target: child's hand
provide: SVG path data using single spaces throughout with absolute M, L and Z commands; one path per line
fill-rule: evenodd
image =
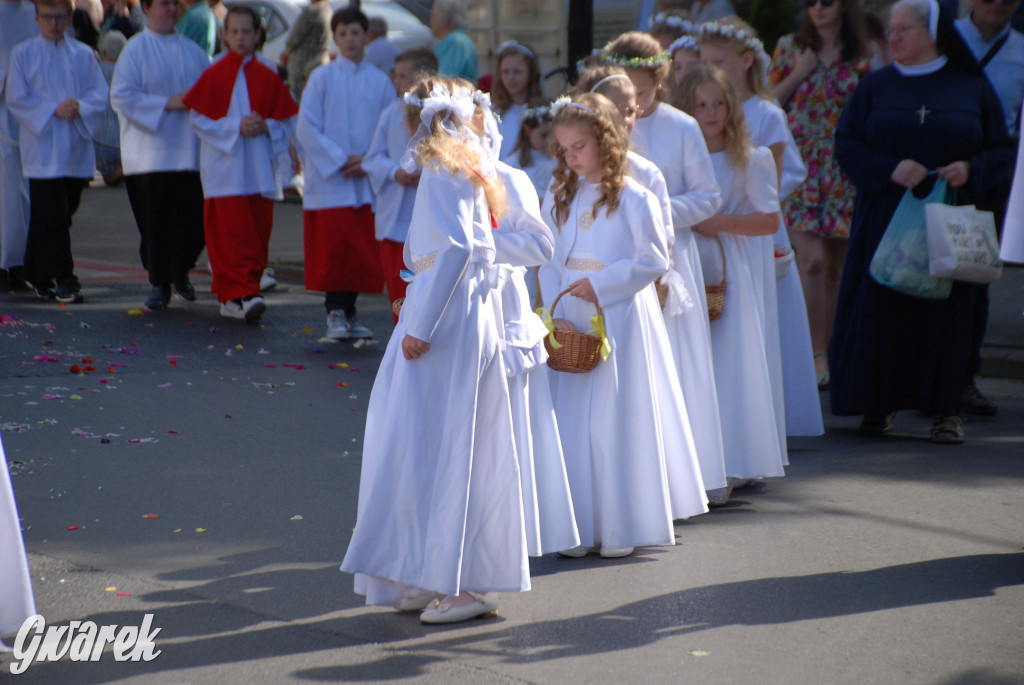
M 68 98 L 59 105 L 55 111 L 56 116 L 57 116 L 68 121 L 72 121 L 79 116 L 79 104 L 77 100 L 73 98 Z
M 165 111 L 184 111 L 188 108 L 183 104 L 183 99 L 186 93 L 182 92 L 169 98 L 165 106 Z
M 430 350 L 430 343 L 416 338 L 410 335 L 405 335 L 402 342 L 402 348 L 405 359 L 409 360 L 413 360 L 417 359 Z
M 717 233 L 723 229 L 726 223 L 720 215 L 714 215 L 706 220 L 692 226 L 691 229 L 700 234 L 709 237 L 714 237 Z
M 364 155 L 350 155 L 347 159 L 345 164 L 341 168 L 344 178 L 351 179 L 364 177 L 366 174 L 365 170 L 362 168 L 361 163 L 363 161 Z
M 570 321 L 563 319 L 559 318 L 555 318 L 552 322 L 554 329 L 559 330 L 571 332 L 577 331 L 575 327 Z
M 417 187 L 421 174 L 421 170 L 419 169 L 412 173 L 408 173 L 404 169 L 400 169 L 396 172 L 395 179 L 400 185 L 407 188 L 413 188 Z
M 269 129 L 263 117 L 258 112 L 254 112 L 242 118 L 240 126 L 240 131 L 244 137 L 257 137 L 264 134 L 269 133 Z
M 596 294 L 591 283 L 588 278 L 583 278 L 569 285 L 569 294 L 594 304 L 598 302 Z

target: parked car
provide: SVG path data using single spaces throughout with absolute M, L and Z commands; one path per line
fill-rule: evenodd
M 360 7 L 368 17 L 381 17 L 388 23 L 388 39 L 401 50 L 416 47 L 432 47 L 434 39 L 429 28 L 407 10 L 395 2 L 388 0 L 365 0 Z M 263 16 L 267 32 L 267 37 L 262 52 L 277 64 L 292 27 L 304 7 L 309 4 L 307 0 L 244 0 Z M 331 7 L 334 11 L 348 5 L 347 0 L 330 0 Z M 332 41 L 331 54 L 336 55 L 337 49 Z M 240 0 L 228 0 L 225 4 L 230 5 Z

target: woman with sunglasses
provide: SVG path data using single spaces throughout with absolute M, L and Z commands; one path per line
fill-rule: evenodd
M 954 204 L 974 204 L 985 210 L 988 192 L 1011 169 L 1013 150 L 997 96 L 947 16 L 941 13 L 935 0 L 899 0 L 891 10 L 888 34 L 894 63 L 867 75 L 850 97 L 836 130 L 836 159 L 855 185 L 857 194 L 829 356 L 831 371 L 831 411 L 838 416 L 863 415 L 860 431 L 878 436 L 892 429 L 895 411 L 912 409 L 935 417 L 929 436 L 933 443 L 958 444 L 965 440 L 960 418 L 965 385 L 969 380 L 969 358 L 980 285 L 956 281 L 947 299 L 924 299 L 905 295 L 876 283 L 869 274 L 869 265 L 896 210 L 908 188 L 919 198 L 930 192 L 939 177 L 960 194 Z
M 847 98 L 870 68 L 868 44 L 858 0 L 805 0 L 801 31 L 781 38 L 776 46 L 769 75 L 776 97 L 786 110 L 790 129 L 808 170 L 807 180 L 784 200 L 782 207 L 793 247 L 806 302 L 819 389 L 828 388 L 829 378 L 826 351 L 831 334 L 837 296 L 853 209 L 853 188 L 834 160 L 834 131 Z

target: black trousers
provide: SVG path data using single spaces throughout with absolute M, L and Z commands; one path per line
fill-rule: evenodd
M 199 172 L 179 171 L 127 175 L 125 179 L 127 192 L 140 235 L 140 256 L 143 267 L 149 272 L 150 283 L 158 285 L 187 282 L 189 270 L 193 268 L 205 245 L 204 232 L 203 205 L 204 199 Z
M 87 185 L 88 179 L 61 177 L 59 178 L 29 179 L 30 201 L 30 224 L 25 259 L 25 278 L 35 286 L 51 285 L 55 282 L 76 281 L 71 249 L 70 230 L 73 215 L 78 209 L 83 188 Z
M 334 291 L 325 293 L 325 307 L 328 313 L 334 310 L 343 310 L 347 318 L 353 318 L 356 314 L 356 308 L 355 304 L 358 293 L 357 291 Z

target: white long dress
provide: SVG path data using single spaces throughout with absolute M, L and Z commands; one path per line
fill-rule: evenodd
M 1000 258 L 1007 261 L 1018 263 L 1024 263 L 1024 138 L 1022 138 L 1018 149 L 1017 159 L 1003 231 L 1003 241 L 1000 251 Z
M 594 218 L 590 211 L 599 194 L 599 186 L 582 181 L 567 221 L 559 229 L 547 208 L 542 215 L 556 233 L 555 257 L 539 270 L 542 293 L 547 304 L 573 281 L 588 277 L 602 306 L 605 330 L 611 346 L 611 355 L 588 374 L 550 373 L 552 387 L 581 544 L 616 549 L 640 546 L 674 544 L 672 517 L 686 517 L 706 512 L 707 502 L 695 452 L 688 450 L 689 492 L 675 502 L 669 490 L 662 422 L 674 419 L 660 403 L 655 373 L 672 362 L 652 363 L 659 356 L 670 360 L 671 352 L 652 282 L 668 268 L 667 248 L 661 210 L 654 195 L 627 177 L 618 208 L 609 217 L 603 207 Z M 565 295 L 551 316 L 570 320 L 579 332 L 589 332 L 595 306 L 580 299 Z
M 666 325 L 686 405 L 706 487 L 710 489 L 725 487 L 724 456 L 719 405 L 715 388 L 709 324 L 703 274 L 691 227 L 713 215 L 720 206 L 721 198 L 703 136 L 697 123 L 692 117 L 662 102 L 650 116 L 637 120 L 631 139 L 638 154 L 658 166 L 664 177 L 669 198 L 674 241 L 670 246 L 673 265 L 696 302 L 696 306 L 677 316 L 666 316 Z
M 11 49 L 17 44 L 38 34 L 39 27 L 35 19 L 35 6 L 27 0 L 18 0 L 14 2 L 0 2 L 0 270 L 23 265 L 27 241 L 30 211 L 28 182 L 22 171 L 19 142 L 19 126 L 17 121 L 8 111 L 5 98 L 5 85 Z
M 465 178 L 430 168 L 423 170 L 405 249 L 405 261 L 418 274 L 407 290 L 406 301 L 378 372 L 368 408 L 356 527 L 340 569 L 355 574 L 355 592 L 366 595 L 368 604 L 391 604 L 416 588 L 447 594 L 469 591 L 522 591 L 530 588 L 522 499 L 506 378 L 500 353 L 501 332 L 493 301 L 496 276 L 492 231 L 484 195 Z M 431 343 L 431 349 L 417 360 L 405 360 L 400 346 L 406 334 Z
M 18 631 L 26 619 L 36 614 L 36 610 L 27 558 L 21 532 L 21 528 L 2 443 L 0 442 L 0 496 L 0 635 Z
M 502 137 L 502 141 L 499 154 L 500 159 L 504 159 L 509 155 L 516 144 L 520 133 L 522 116 L 527 108 L 527 104 L 513 104 L 505 112 L 500 113 L 499 126 L 499 131 Z
M 579 539 L 557 423 L 548 380 L 547 354 L 542 340 L 548 331 L 532 307 L 525 278 L 528 266 L 536 267 L 551 260 L 554 248 L 554 236 L 541 218 L 539 202 L 530 178 L 522 171 L 498 162 L 496 169 L 508 192 L 508 212 L 498 222 L 498 230 L 493 233 L 496 252 L 495 260 L 500 271 L 499 289 L 504 332 L 502 357 L 508 379 L 513 428 L 519 461 L 528 554 L 537 556 L 578 546 Z
M 783 429 L 782 435 L 805 436 L 823 435 L 824 430 L 805 300 L 797 268 L 791 268 L 786 276 L 776 282 L 776 301 L 768 303 L 767 314 L 777 322 L 777 333 L 773 334 L 769 325 L 768 336 L 770 370 L 780 382 L 772 381 L 778 400 L 784 407 L 778 412 Z M 784 111 L 771 101 L 755 96 L 744 102 L 743 107 L 754 145 L 767 147 L 780 142 L 785 143 L 782 178 L 779 187 L 780 202 L 806 178 L 807 172 L 790 131 Z M 775 235 L 760 239 L 792 247 L 782 219 Z M 765 278 L 774 279 L 774 255 L 769 254 L 771 261 L 765 265 Z
M 549 155 L 537 150 L 531 150 L 531 162 L 525 166 L 520 166 L 519 153 L 511 153 L 501 161 L 509 166 L 519 169 L 525 172 L 531 181 L 536 191 L 538 199 L 543 198 L 552 180 L 552 174 L 557 164 L 557 160 Z M 529 267 L 524 277 L 531 306 L 535 308 L 542 305 L 538 300 L 537 267 Z
M 725 259 L 726 288 L 722 317 L 711 322 L 716 382 L 721 410 L 727 476 L 743 479 L 784 475 L 784 455 L 777 440 L 765 439 L 777 431 L 772 389 L 765 348 L 762 286 L 759 280 L 766 242 L 727 232 L 718 232 L 721 250 L 716 239 L 701 235 L 696 236 L 707 274 L 716 282 L 721 279 L 722 255 Z M 762 147 L 753 151 L 746 170 L 733 170 L 724 152 L 711 154 L 716 177 L 723 194 L 721 214 L 740 215 L 755 212 L 774 213 L 780 211 L 777 190 L 777 173 L 771 151 Z

